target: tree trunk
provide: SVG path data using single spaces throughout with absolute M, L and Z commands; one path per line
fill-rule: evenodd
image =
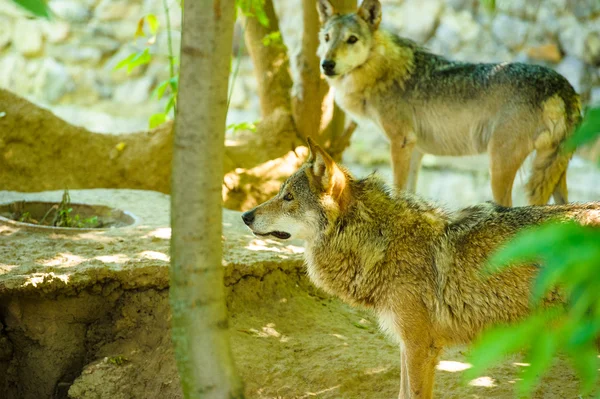
M 170 294 L 172 310 L 172 331 L 176 358 L 185 398 L 231 399 L 243 397 L 243 389 L 236 372 L 230 347 L 223 281 L 221 233 L 222 229 L 221 190 L 228 81 L 233 31 L 234 0 L 197 0 L 185 2 L 181 53 L 180 84 L 173 151 L 171 212 L 172 234 L 171 248 L 172 258 Z

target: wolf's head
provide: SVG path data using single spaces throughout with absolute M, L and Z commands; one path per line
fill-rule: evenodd
M 329 0 L 318 0 L 317 7 L 321 24 L 321 30 L 319 36 L 320 43 L 317 53 L 320 58 L 322 71 L 326 76 L 331 77 L 343 75 L 363 64 L 367 60 L 373 44 L 373 32 L 377 30 L 381 19 L 381 5 L 379 0 L 363 0 L 361 5 L 355 13 L 341 15 L 335 11 Z
M 306 163 L 295 173 L 284 182 L 278 194 L 273 198 L 242 215 L 243 222 L 258 236 L 272 236 L 279 239 L 298 239 L 309 240 L 318 236 L 328 226 L 328 222 L 346 206 L 349 200 L 349 190 L 347 186 L 350 178 L 349 174 L 339 167 L 325 151 L 309 139 L 310 156 Z

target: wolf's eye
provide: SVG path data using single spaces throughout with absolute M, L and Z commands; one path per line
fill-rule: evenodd
M 290 193 L 288 193 L 282 198 L 286 201 L 292 201 L 293 199 L 293 195 Z
M 327 32 L 324 36 L 324 39 L 327 43 L 330 39 L 330 36 Z
M 347 43 L 349 44 L 353 44 L 357 42 L 358 40 L 358 38 L 356 36 L 352 35 L 347 39 Z

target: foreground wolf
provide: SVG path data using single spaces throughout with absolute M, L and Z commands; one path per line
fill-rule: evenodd
M 451 61 L 428 52 L 411 41 L 378 29 L 381 18 L 381 6 L 378 0 L 365 0 L 355 14 L 338 15 L 328 0 L 318 0 L 318 9 L 322 25 L 318 52 L 326 79 L 335 90 L 336 103 L 356 120 L 366 119 L 374 122 L 390 139 L 394 181 L 399 188 L 406 187 L 414 191 L 423 152 L 438 155 L 465 155 L 489 152 L 492 190 L 495 201 L 504 206 L 511 206 L 513 181 L 525 158 L 535 149 L 537 153 L 527 190 L 530 204 L 545 205 L 552 194 L 556 203 L 567 203 L 566 171 L 570 155 L 560 151 L 561 144 L 572 132 L 580 119 L 580 102 L 577 94 L 565 78 L 549 68 L 519 63 L 475 64 Z
M 470 342 L 483 328 L 494 323 L 515 321 L 529 312 L 530 287 L 537 268 L 532 265 L 514 267 L 487 279 L 480 277 L 480 271 L 489 255 L 521 229 L 553 219 L 578 221 L 582 224 L 600 225 L 600 203 L 509 208 L 489 203 L 467 208 L 455 213 L 448 213 L 408 193 L 393 193 L 374 175 L 357 181 L 319 147 L 309 141 L 311 158 L 283 184 L 277 196 L 241 216 L 257 236 L 271 236 L 281 239 L 304 239 L 306 243 L 305 259 L 310 279 L 319 287 L 353 305 L 360 305 L 375 310 L 382 328 L 399 339 L 401 350 L 401 383 L 400 398 L 431 398 L 438 355 L 444 346 Z

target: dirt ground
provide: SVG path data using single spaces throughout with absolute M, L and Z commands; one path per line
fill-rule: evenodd
M 148 191 L 124 190 L 72 190 L 71 195 L 73 202 L 102 204 L 128 210 L 138 217 L 138 224 L 129 228 L 74 234 L 47 234 L 0 224 L 0 390 L 7 399 L 79 398 L 83 399 L 182 398 L 170 341 L 168 294 L 168 196 Z M 350 307 L 314 288 L 305 276 L 299 246 L 252 238 L 240 221 L 239 213 L 227 211 L 224 215 L 224 260 L 233 352 L 249 398 L 265 399 L 322 398 L 395 398 L 399 387 L 399 348 L 379 332 L 375 318 L 368 312 Z M 475 382 L 462 381 L 461 372 L 467 366 L 463 348 L 454 348 L 443 354 L 437 374 L 435 391 L 438 398 L 510 398 L 523 366 L 520 356 L 511 357 Z M 559 358 L 536 392 L 536 398 L 578 398 L 578 382 L 566 361 Z M 60 193 L 22 194 L 0 192 L 0 200 L 7 201 L 16 198 L 47 199 Z

